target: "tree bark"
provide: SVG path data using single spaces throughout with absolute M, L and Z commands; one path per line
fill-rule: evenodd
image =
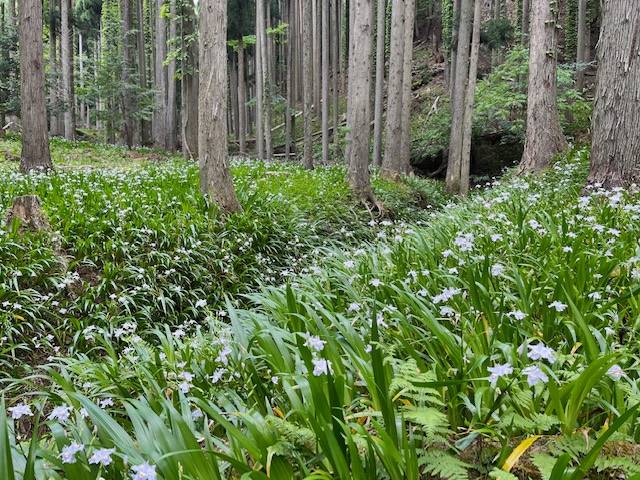
M 330 7 L 329 0 L 323 0 L 320 5 L 321 9 L 322 60 L 322 117 L 321 121 L 322 125 L 322 160 L 325 165 L 329 163 L 329 14 Z
M 223 212 L 235 212 L 242 209 L 237 199 L 228 163 L 228 154 L 226 112 L 227 106 L 227 2 L 215 0 L 200 0 L 200 35 L 199 62 L 201 69 L 199 89 L 199 131 L 200 179 L 201 190 L 219 205 Z
M 308 169 L 313 169 L 312 139 L 311 125 L 312 117 L 313 77 L 312 64 L 312 51 L 313 47 L 312 28 L 312 4 L 311 0 L 305 0 L 303 7 L 303 92 L 304 100 L 303 104 L 304 118 L 304 145 L 303 164 Z
M 369 164 L 370 128 L 370 101 L 372 18 L 372 0 L 351 0 L 354 22 L 351 31 L 353 38 L 349 67 L 348 98 L 351 123 L 349 125 L 351 145 L 349 149 L 348 176 L 349 185 L 355 196 L 360 200 L 368 204 L 376 204 L 370 183 Z
M 155 19 L 155 78 L 154 112 L 152 125 L 154 146 L 161 148 L 167 148 L 167 133 L 166 116 L 167 76 L 164 61 L 166 57 L 166 46 L 167 42 L 166 31 L 166 23 L 161 13 L 164 0 L 156 0 Z
M 60 123 L 58 117 L 59 112 L 58 87 L 58 73 L 57 46 L 55 12 L 56 1 L 49 1 L 49 67 L 50 71 L 49 76 L 49 100 L 50 122 L 50 132 L 51 136 L 58 136 L 62 133 L 59 128 Z
M 272 132 L 272 103 L 271 99 L 272 91 L 272 73 L 273 69 L 271 63 L 271 49 L 269 39 L 266 32 L 270 9 L 267 4 L 266 12 L 265 16 L 265 5 L 264 0 L 260 0 L 263 10 L 262 15 L 262 19 L 259 39 L 261 44 L 262 66 L 263 101 L 264 125 L 265 159 L 271 160 L 273 155 Z
M 578 0 L 577 35 L 577 50 L 576 61 L 577 65 L 576 80 L 576 89 L 581 92 L 584 88 L 585 72 L 587 60 L 586 53 L 586 41 L 587 37 L 586 33 L 587 27 L 587 0 Z
M 385 24 L 386 0 L 378 0 L 377 6 L 376 41 L 376 70 L 374 112 L 374 131 L 373 138 L 374 142 L 373 151 L 373 163 L 378 167 L 382 165 L 382 137 L 383 115 L 383 91 L 384 85 L 385 63 L 384 52 L 385 54 Z
M 47 131 L 47 116 L 45 98 L 45 86 L 43 66 L 43 56 L 42 21 L 43 13 L 41 0 L 20 0 L 19 5 L 19 36 L 20 46 L 21 100 L 22 144 L 20 170 L 24 173 L 34 170 L 53 170 L 50 154 Z
M 412 70 L 413 48 L 413 40 L 416 0 L 406 0 L 405 13 L 404 49 L 403 82 L 402 104 L 401 145 L 401 160 L 402 169 L 407 173 L 411 173 L 411 123 L 410 125 L 412 102 Z
M 62 74 L 63 111 L 64 125 L 64 137 L 68 140 L 73 140 L 75 136 L 74 87 L 73 82 L 73 31 L 71 21 L 71 0 L 62 0 L 61 5 L 61 52 Z
M 451 79 L 453 84 L 452 103 L 452 119 L 446 179 L 446 187 L 449 192 L 457 194 L 461 192 L 461 175 L 462 153 L 465 96 L 469 72 L 469 49 L 471 34 L 471 26 L 473 10 L 473 0 L 463 0 L 460 6 L 460 21 L 456 56 L 455 77 Z
M 137 38 L 138 60 L 139 86 L 144 93 L 148 87 L 146 65 L 145 42 L 145 21 L 143 0 L 136 0 L 137 16 Z M 141 145 L 148 145 L 150 141 L 149 136 L 149 122 L 143 119 L 139 122 Z
M 526 46 L 529 40 L 530 24 L 530 0 L 522 0 L 522 22 L 523 44 Z
M 339 143 L 338 124 L 339 96 L 338 85 L 340 58 L 340 31 L 341 27 L 339 21 L 339 15 L 341 0 L 332 0 L 332 19 L 331 24 L 333 25 L 332 44 L 332 99 L 333 103 L 332 110 L 333 139 L 334 149 L 334 157 L 337 161 L 338 155 L 338 147 Z
M 593 133 L 589 182 L 601 185 L 605 188 L 628 187 L 633 184 L 640 185 L 640 94 L 640 11 L 636 6 L 635 0 L 605 0 L 603 4 L 601 32 L 598 47 L 598 66 L 594 113 L 592 121 L 592 129 Z
M 393 0 L 390 39 L 390 56 L 388 85 L 385 152 L 381 172 L 384 178 L 395 179 L 400 175 L 408 172 L 404 170 L 401 159 L 402 125 L 403 72 L 404 64 L 405 0 Z
M 470 187 L 471 146 L 473 119 L 473 115 L 479 56 L 480 40 L 482 16 L 482 0 L 475 0 L 475 5 L 473 21 L 473 28 L 469 68 L 469 73 L 467 89 L 465 96 L 465 106 L 463 124 L 462 153 L 460 179 L 460 195 L 467 195 Z
M 123 117 L 122 134 L 124 142 L 130 149 L 133 145 L 134 124 L 133 117 L 133 97 L 131 87 L 131 75 L 133 63 L 132 59 L 131 30 L 131 0 L 121 0 L 122 32 L 122 45 L 123 65 L 121 78 L 123 85 L 123 92 L 121 100 Z
M 293 60 L 294 26 L 294 1 L 289 0 L 287 8 L 287 19 L 289 26 L 287 31 L 286 60 L 286 94 L 285 127 L 285 159 L 289 161 L 291 154 L 292 124 L 292 113 L 294 101 L 293 84 L 294 69 Z
M 567 143 L 561 129 L 557 104 L 557 13 L 553 10 L 550 0 L 533 0 L 531 14 L 529 73 L 526 135 L 524 151 L 520 166 L 520 172 L 535 172 L 546 168 L 553 157 L 567 148 Z
M 241 156 L 246 154 L 246 140 L 247 120 L 246 97 L 245 72 L 245 62 L 244 55 L 245 49 L 244 45 L 241 41 L 238 48 L 238 93 L 239 115 L 239 147 Z
M 183 86 L 184 106 L 181 113 L 182 125 L 182 147 L 184 158 L 197 159 L 198 157 L 198 51 L 198 45 L 197 41 L 191 38 L 196 30 L 196 19 L 192 0 L 188 0 L 183 2 L 184 9 L 183 14 L 183 34 L 188 42 L 185 46 L 185 68 L 183 68 L 182 82 Z
M 262 28 L 264 28 L 264 0 L 256 0 L 256 33 L 255 56 L 256 110 L 256 151 L 258 159 L 265 160 L 264 138 L 265 134 L 264 129 L 264 76 L 263 71 L 265 67 L 264 62 L 264 54 L 262 44 Z
M 175 151 L 177 146 L 177 103 L 176 60 L 175 55 L 172 55 L 167 68 L 167 93 L 165 98 L 166 104 L 166 129 L 167 133 L 166 148 L 171 151 Z M 169 40 L 175 40 L 177 37 L 177 17 L 176 0 L 170 0 L 169 38 Z

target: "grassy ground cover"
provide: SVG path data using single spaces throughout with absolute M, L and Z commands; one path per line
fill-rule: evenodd
M 115 328 L 108 323 L 76 328 L 76 343 L 89 348 L 54 357 L 31 375 L 5 383 L 11 398 L 0 415 L 0 465 L 8 465 L 2 478 L 126 479 L 305 478 L 313 479 L 514 478 L 564 479 L 630 477 L 640 473 L 638 454 L 639 357 L 636 339 L 640 317 L 640 193 L 584 188 L 587 152 L 578 150 L 540 177 L 507 178 L 464 202 L 431 215 L 427 224 L 396 223 L 374 233 L 375 243 L 322 245 L 302 269 L 275 282 L 260 276 L 262 287 L 245 296 L 243 305 L 202 303 L 200 289 L 185 287 L 193 305 L 165 325 L 161 306 L 151 322 L 133 318 Z M 242 199 L 265 174 L 245 183 L 242 171 L 266 168 L 237 166 Z M 172 180 L 158 190 L 170 190 L 185 169 L 170 165 Z M 184 269 L 184 276 L 207 258 L 204 254 Z M 170 214 L 176 218 L 183 209 L 177 201 Z M 143 276 L 127 289 L 152 281 Z M 275 199 L 269 210 L 289 206 Z M 333 206 L 322 191 L 323 206 Z M 171 255 L 165 269 L 177 262 Z M 167 234 L 170 242 L 178 229 Z

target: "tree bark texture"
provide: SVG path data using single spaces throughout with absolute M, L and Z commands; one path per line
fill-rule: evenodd
M 546 168 L 553 157 L 567 148 L 567 143 L 560 126 L 557 103 L 557 18 L 556 3 L 549 0 L 532 0 L 531 16 L 530 47 L 527 116 L 527 122 L 524 152 L 520 165 L 520 172 L 535 172 Z
M 73 75 L 73 32 L 71 22 L 71 0 L 62 0 L 61 5 L 61 52 L 62 74 L 63 111 L 64 125 L 64 137 L 69 140 L 73 140 L 75 136 L 74 90 Z
M 385 24 L 386 0 L 378 0 L 377 7 L 376 36 L 376 66 L 375 89 L 374 112 L 374 133 L 373 138 L 374 142 L 373 153 L 373 164 L 377 166 L 382 166 L 382 147 L 383 113 L 383 95 L 385 68 L 385 60 L 384 56 L 385 50 Z
M 131 76 L 133 64 L 131 29 L 132 21 L 131 0 L 122 0 L 121 4 L 122 28 L 122 47 L 123 63 L 122 74 L 123 92 L 121 100 L 122 104 L 123 124 L 122 136 L 124 142 L 129 148 L 133 146 L 134 125 L 133 116 L 133 98 L 131 84 Z
M 585 74 L 587 59 L 586 52 L 586 44 L 587 36 L 586 32 L 587 28 L 587 0 L 578 0 L 577 31 L 577 48 L 576 61 L 577 65 L 576 80 L 576 89 L 581 92 L 584 88 Z
M 226 118 L 228 85 L 227 80 L 227 3 L 216 0 L 200 0 L 200 35 L 199 62 L 201 69 L 199 89 L 199 132 L 200 178 L 201 190 L 217 203 L 224 212 L 238 212 L 241 208 L 236 196 L 232 178 L 228 165 L 227 122 Z
M 412 70 L 413 48 L 413 40 L 416 0 L 406 0 L 405 11 L 404 54 L 403 79 L 402 110 L 401 153 L 401 168 L 407 173 L 411 173 L 411 167 L 410 163 L 411 155 L 411 129 L 410 120 L 412 104 Z
M 312 35 L 312 4 L 311 0 L 305 0 L 303 6 L 303 93 L 304 99 L 303 104 L 304 126 L 304 144 L 303 163 L 306 168 L 313 169 L 312 134 L 311 130 L 312 112 L 313 82 L 312 59 L 313 40 Z
M 322 160 L 325 165 L 329 163 L 329 14 L 330 9 L 329 0 L 323 0 L 320 5 L 321 11 L 321 36 L 322 52 L 321 56 L 322 60 L 322 116 L 321 120 L 322 140 Z
M 198 155 L 198 90 L 199 86 L 198 73 L 198 45 L 197 40 L 191 39 L 185 47 L 186 49 L 185 67 L 182 78 L 185 107 L 181 113 L 182 127 L 182 145 L 183 153 L 186 158 L 197 159 Z M 192 36 L 196 29 L 196 19 L 192 0 L 188 0 L 184 2 L 183 22 L 183 34 L 188 37 Z
M 605 0 L 603 6 L 603 16 L 598 51 L 598 69 L 594 113 L 592 121 L 593 136 L 592 141 L 589 182 L 602 184 L 605 188 L 624 187 L 640 183 L 640 11 L 637 7 L 635 0 Z
M 45 99 L 45 86 L 43 66 L 42 12 L 42 4 L 40 0 L 20 0 L 19 5 L 19 38 L 20 44 L 21 100 L 22 144 L 20 170 L 26 172 L 33 170 L 51 170 L 53 167 L 50 156 L 47 128 L 47 115 Z

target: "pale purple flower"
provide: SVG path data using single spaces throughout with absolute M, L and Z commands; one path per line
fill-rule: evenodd
M 607 374 L 612 380 L 617 381 L 621 379 L 625 374 L 624 370 L 617 364 L 614 365 L 608 369 Z
M 515 310 L 513 311 L 508 313 L 507 315 L 519 321 L 523 320 L 527 315 L 527 314 L 519 310 Z
M 115 453 L 115 448 L 110 449 L 99 449 L 94 452 L 89 459 L 89 464 L 99 464 L 102 466 L 109 466 L 112 462 L 112 454 Z
M 543 359 L 548 361 L 550 363 L 555 363 L 555 353 L 553 349 L 544 345 L 544 343 L 540 342 L 536 344 L 529 344 L 528 347 L 529 349 L 528 356 L 530 359 L 535 361 Z
M 29 405 L 23 403 L 7 409 L 10 414 L 12 419 L 18 420 L 24 416 L 30 416 L 28 417 L 34 416 Z
M 549 304 L 549 308 L 553 308 L 554 309 L 558 312 L 562 312 L 567 309 L 567 305 L 562 303 L 558 301 L 555 301 Z
M 491 266 L 491 272 L 490 270 L 491 275 L 495 277 L 502 276 L 505 270 L 505 266 L 499 263 L 495 264 Z
M 308 348 L 317 352 L 319 352 L 323 350 L 326 342 L 322 340 L 317 336 L 313 336 L 309 334 L 306 334 L 307 340 L 306 338 L 305 344 Z
M 328 374 L 333 372 L 332 369 L 331 362 L 325 359 L 319 358 L 313 358 L 312 361 L 314 367 L 313 372 L 313 376 L 319 376 Z
M 71 444 L 64 447 L 63 448 L 60 454 L 60 458 L 63 463 L 67 464 L 71 464 L 76 462 L 76 457 L 75 459 L 76 454 L 84 449 L 83 445 L 76 442 L 71 443 Z
M 537 366 L 529 366 L 523 369 L 522 373 L 527 376 L 527 381 L 529 386 L 534 386 L 539 383 L 547 383 L 549 379 L 547 375 Z
M 66 406 L 58 406 L 53 409 L 48 418 L 50 420 L 57 420 L 61 422 L 65 422 L 70 418 L 71 407 L 64 405 Z
M 147 461 L 142 464 L 133 466 L 131 470 L 135 473 L 132 476 L 132 480 L 157 480 L 156 465 L 150 465 Z
M 492 367 L 489 367 L 488 370 L 490 374 L 489 379 L 490 384 L 495 387 L 499 378 L 513 374 L 513 367 L 508 362 L 504 364 L 498 364 Z

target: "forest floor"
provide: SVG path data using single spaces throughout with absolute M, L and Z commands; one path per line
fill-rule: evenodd
M 145 469 L 157 473 L 158 479 L 275 478 L 354 479 L 463 478 L 615 478 L 640 474 L 638 414 L 640 358 L 636 338 L 640 316 L 640 193 L 584 189 L 588 151 L 574 151 L 539 177 L 506 177 L 454 204 L 437 183 L 413 178 L 397 185 L 374 180 L 376 192 L 388 208 L 389 218 L 375 219 L 351 200 L 341 166 L 307 172 L 292 164 L 236 162 L 232 169 L 244 211 L 223 223 L 198 193 L 196 165 L 144 151 L 131 157 L 124 149 L 52 142 L 57 175 L 25 177 L 16 173 L 16 164 L 2 159 L 2 151 L 17 152 L 17 141 L 0 141 L 0 207 L 5 210 L 16 195 L 35 192 L 41 197 L 53 231 L 21 234 L 15 224 L 0 232 L 0 350 L 6 403 L 0 409 L 0 477 L 23 479 L 32 467 L 38 478 L 121 480 Z

